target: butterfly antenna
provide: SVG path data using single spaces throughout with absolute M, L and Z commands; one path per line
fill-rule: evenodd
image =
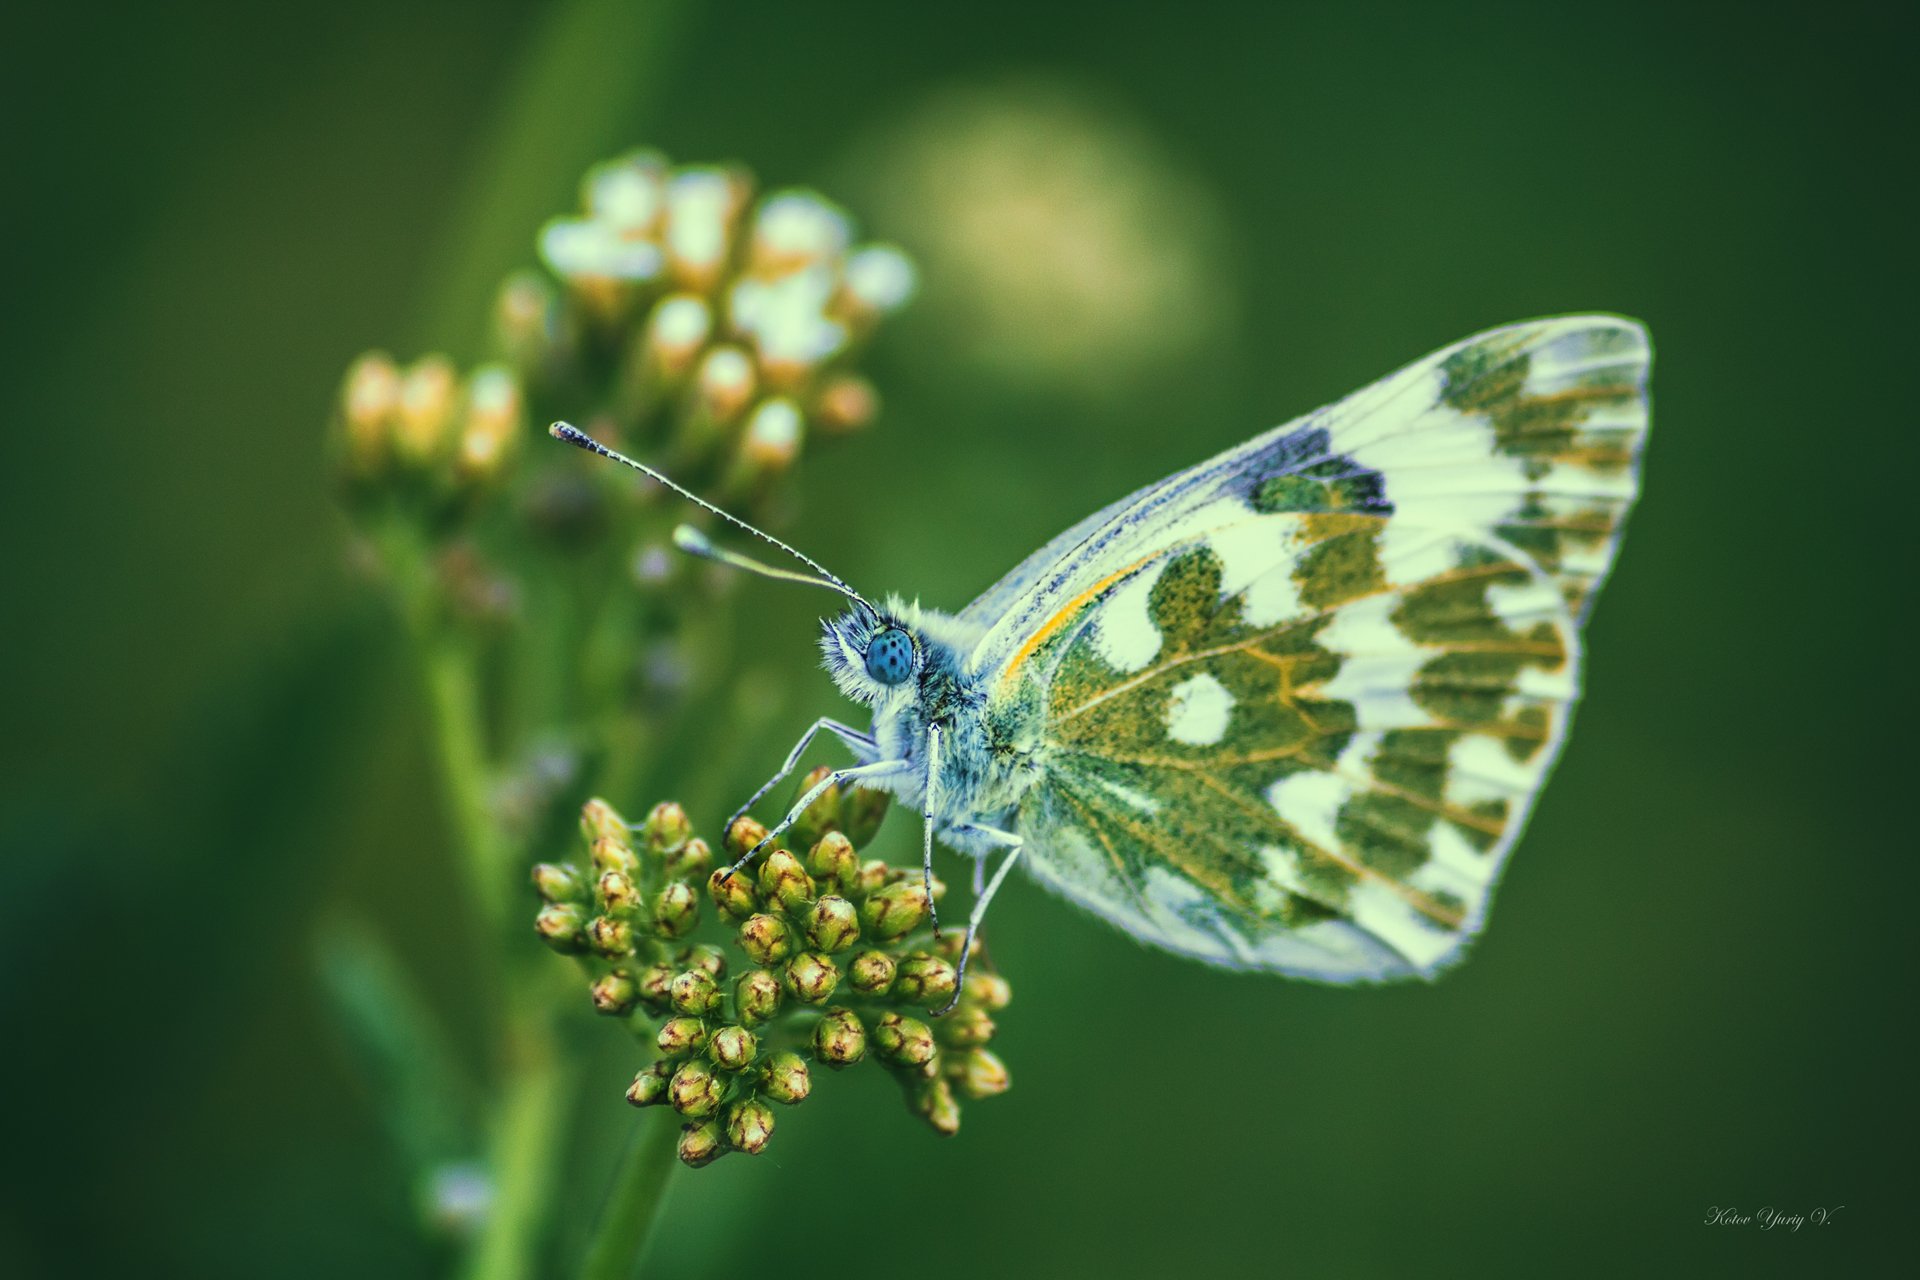
M 705 500 L 657 470 L 605 446 L 567 422 L 559 421 L 549 427 L 550 436 L 634 469 L 710 513 L 784 551 L 813 570 L 817 577 L 781 570 L 718 548 L 692 527 L 681 525 L 674 532 L 674 543 L 683 551 L 767 577 L 817 585 L 838 591 L 877 616 L 877 610 L 844 581 L 794 547 Z

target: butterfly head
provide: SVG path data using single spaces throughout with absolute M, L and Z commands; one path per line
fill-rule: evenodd
M 924 662 L 923 646 L 914 628 L 890 599 L 887 608 L 874 610 L 862 604 L 824 623 L 821 645 L 827 669 L 844 695 L 872 706 L 909 691 Z

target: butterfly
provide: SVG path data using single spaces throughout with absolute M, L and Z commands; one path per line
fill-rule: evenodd
M 1446 348 L 1334 403 L 1123 498 L 1053 538 L 956 615 L 890 596 L 876 605 L 799 552 L 742 524 L 805 562 L 813 575 L 772 568 L 719 548 L 685 525 L 675 535 L 683 549 L 757 572 L 839 590 L 852 607 L 822 625 L 824 665 L 844 695 L 871 708 L 870 728 L 820 719 L 741 812 L 765 798 L 823 732 L 843 743 L 856 760 L 806 792 L 766 837 L 774 840 L 830 786 L 879 787 L 921 812 L 928 889 L 935 839 L 976 859 L 963 966 L 988 905 L 1018 860 L 1043 884 L 1140 940 L 1207 963 L 1339 983 L 1432 976 L 1457 958 L 1484 923 L 1496 882 L 1565 739 L 1581 685 L 1581 627 L 1616 555 L 1648 425 L 1649 340 L 1640 323 L 1582 314 L 1499 327 Z M 558 423 L 555 434 L 671 482 Z

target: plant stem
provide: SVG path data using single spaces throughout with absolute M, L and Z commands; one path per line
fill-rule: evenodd
M 483 943 L 490 949 L 497 946 L 508 912 L 507 857 L 488 802 L 489 769 L 485 748 L 477 677 L 470 648 L 456 639 L 443 635 L 420 637 L 424 673 L 446 801 L 458 836 L 459 854 L 469 897 L 486 928 Z
M 488 1162 L 493 1176 L 494 1206 L 464 1270 L 469 1280 L 519 1280 L 536 1272 L 534 1256 L 542 1234 L 559 1155 L 557 1137 L 565 1128 L 565 1114 L 573 1080 L 558 1060 L 537 993 L 524 978 L 509 985 L 507 1040 L 502 1086 L 494 1102 L 494 1124 Z
M 578 1274 L 582 1280 L 627 1280 L 633 1276 L 664 1199 L 671 1178 L 677 1166 L 678 1129 L 672 1113 L 663 1109 L 643 1118 L 628 1147 Z

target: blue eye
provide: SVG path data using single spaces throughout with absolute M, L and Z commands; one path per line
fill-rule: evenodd
M 870 641 L 865 654 L 865 666 L 869 675 L 883 685 L 894 686 L 903 683 L 911 676 L 913 661 L 913 646 L 908 634 L 900 628 L 888 627 L 875 634 Z

